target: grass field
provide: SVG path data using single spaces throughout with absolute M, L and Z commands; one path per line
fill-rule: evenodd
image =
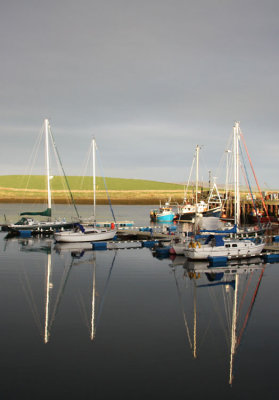
M 179 184 L 158 182 L 154 181 L 135 179 L 109 178 L 105 178 L 106 185 L 108 190 L 124 191 L 154 190 L 183 190 L 183 185 Z M 45 176 L 41 176 L 33 175 L 35 176 L 17 175 L 2 175 L 0 178 L 0 187 L 5 188 L 46 190 L 46 180 Z M 92 177 L 86 176 L 88 177 L 69 176 L 67 178 L 71 190 L 92 190 Z M 51 186 L 52 190 L 66 190 L 67 188 L 65 178 L 56 176 L 51 181 Z M 97 190 L 104 190 L 106 189 L 103 178 L 99 177 L 96 177 L 96 182 Z
M 108 190 L 109 196 L 113 204 L 157 204 L 161 201 L 164 202 L 171 198 L 174 201 L 181 202 L 184 196 L 184 185 L 144 180 L 132 179 L 110 178 L 106 178 L 106 188 L 104 182 L 103 178 L 97 177 L 96 182 L 97 189 L 96 194 L 97 203 L 102 204 L 106 204 L 108 200 L 106 189 Z M 0 177 L 0 202 L 17 203 L 15 202 L 38 203 L 46 202 L 46 180 L 45 176 L 4 175 Z M 75 176 L 71 176 L 67 178 L 75 203 L 87 204 L 92 203 L 93 190 L 92 177 L 87 177 L 83 178 Z M 67 203 L 72 201 L 64 178 L 54 176 L 51 182 L 52 198 L 55 203 Z

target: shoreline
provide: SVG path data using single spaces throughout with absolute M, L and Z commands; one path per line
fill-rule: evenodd
M 148 205 L 159 204 L 162 199 L 157 199 L 151 198 L 153 199 L 111 199 L 111 205 Z M 42 199 L 10 199 L 0 199 L 0 204 L 38 204 L 43 204 L 47 202 Z M 79 199 L 75 200 L 75 204 L 86 205 L 92 205 L 92 199 Z M 66 199 L 57 199 L 52 201 L 53 204 L 70 204 Z M 104 199 L 97 199 L 96 202 L 97 205 L 109 205 L 108 201 Z
M 114 191 L 108 191 L 109 195 L 109 200 L 105 191 L 98 191 L 96 197 L 96 203 L 102 205 L 108 205 L 110 199 L 111 205 L 132 205 L 163 204 L 168 201 L 181 204 L 184 197 L 184 191 L 180 190 L 170 191 L 172 190 L 159 190 L 155 191 L 149 190 L 144 190 Z M 17 203 L 36 204 L 48 203 L 45 196 L 45 191 L 38 191 L 34 190 L 24 193 L 20 190 L 9 191 L 0 189 L 0 203 L 19 204 Z M 73 199 L 75 204 L 83 204 L 85 205 L 93 203 L 93 196 L 92 191 L 77 191 L 73 193 Z M 68 204 L 73 203 L 72 199 L 68 196 L 65 196 L 65 191 L 53 191 L 52 202 L 54 204 Z

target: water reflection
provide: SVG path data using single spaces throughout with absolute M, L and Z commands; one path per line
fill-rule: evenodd
M 222 329 L 223 333 L 222 339 L 226 341 L 228 356 L 229 354 L 229 384 L 232 385 L 234 376 L 234 360 L 250 318 L 260 286 L 266 266 L 259 257 L 252 260 L 245 260 L 239 263 L 231 262 L 228 266 L 214 268 L 210 267 L 208 262 L 204 261 L 191 261 L 179 256 L 178 260 L 175 258 L 171 264 L 177 290 L 179 304 L 182 314 L 188 343 L 194 359 L 198 357 L 199 347 L 205 344 L 212 323 L 214 323 L 213 329 L 217 333 L 216 321 Z M 199 327 L 204 329 L 202 336 L 198 334 Z M 218 338 L 217 350 L 221 346 Z M 190 291 L 192 299 L 188 299 Z M 216 314 L 213 318 L 212 311 Z M 201 338 L 200 343 L 197 338 Z M 179 266 L 182 267 L 179 271 Z
M 232 384 L 234 375 L 240 380 L 238 365 L 243 365 L 244 358 L 240 351 L 240 344 L 247 345 L 247 340 L 261 340 L 257 333 L 247 329 L 261 285 L 265 267 L 261 259 L 253 259 L 250 265 L 246 261 L 239 264 L 232 263 L 225 267 L 212 268 L 205 262 L 189 262 L 182 256 L 157 260 L 149 249 L 93 251 L 91 244 L 56 244 L 50 239 L 31 238 L 27 239 L 13 239 L 5 242 L 5 248 L 19 265 L 14 270 L 21 279 L 23 289 L 34 318 L 42 336 L 40 347 L 48 343 L 48 350 L 56 345 L 56 352 L 64 351 L 63 355 L 68 360 L 66 352 L 72 351 L 70 347 L 63 348 L 70 336 L 70 344 L 82 349 L 79 361 L 82 365 L 84 354 L 88 354 L 89 365 L 94 364 L 97 372 L 105 351 L 110 363 L 114 362 L 115 354 L 119 355 L 116 363 L 127 357 L 121 372 L 128 374 L 132 364 L 135 369 L 140 359 L 141 365 L 140 370 L 153 377 L 154 370 L 174 359 L 172 369 L 189 373 L 192 380 L 200 373 L 204 380 L 207 375 L 218 379 L 225 369 L 227 376 L 221 381 Z M 33 337 L 33 320 L 26 329 L 28 336 Z M 2 310 L 3 321 L 8 320 L 9 310 Z M 25 322 L 31 314 L 29 309 L 23 310 Z M 15 287 L 11 291 L 16 299 L 21 294 Z M 4 279 L 15 284 L 11 276 L 4 275 Z M 76 319 L 75 305 L 78 311 Z M 161 378 L 159 372 L 157 383 Z M 112 341 L 111 332 L 115 335 Z M 212 364 L 212 370 L 207 366 Z
M 33 253 L 37 252 L 46 254 L 45 276 L 44 283 L 45 290 L 44 303 L 44 317 L 43 340 L 45 344 L 49 342 L 51 329 L 55 320 L 58 310 L 60 304 L 65 290 L 66 284 L 70 274 L 73 265 L 74 257 L 69 264 L 65 266 L 62 275 L 55 298 L 53 298 L 53 290 L 54 286 L 53 281 L 52 250 L 52 240 L 48 241 L 29 239 L 31 240 L 25 239 L 27 240 L 18 240 L 21 245 L 20 250 L 26 252 Z M 32 300 L 31 305 L 34 310 L 35 305 L 35 301 L 29 281 L 27 287 L 28 287 L 29 296 Z M 53 309 L 50 315 L 50 309 L 51 301 L 53 304 Z M 38 314 L 36 310 L 36 315 Z
M 50 339 L 50 334 L 62 300 L 71 271 L 75 267 L 85 264 L 90 267 L 91 271 L 90 285 L 91 289 L 91 299 L 85 299 L 86 295 L 84 291 L 80 291 L 80 295 L 78 299 L 80 308 L 90 332 L 90 340 L 93 341 L 96 335 L 96 331 L 99 323 L 109 285 L 110 280 L 115 262 L 117 252 L 113 250 L 113 256 L 101 295 L 97 292 L 96 273 L 97 264 L 96 257 L 96 251 L 93 251 L 91 243 L 54 244 L 52 240 L 46 240 L 37 238 L 23 239 L 9 239 L 10 242 L 18 243 L 21 252 L 30 253 L 41 253 L 45 255 L 44 294 L 44 321 L 41 325 L 34 292 L 31 283 L 32 279 L 24 270 L 24 278 L 23 287 L 37 325 L 42 333 L 43 341 L 46 345 Z M 63 271 L 59 278 L 56 273 L 56 281 L 54 284 L 54 272 L 55 264 L 51 261 L 56 253 L 64 259 Z M 88 313 L 86 303 L 90 304 L 90 312 Z M 97 296 L 99 301 L 96 301 Z

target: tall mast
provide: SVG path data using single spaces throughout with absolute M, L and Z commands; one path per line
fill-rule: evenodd
M 50 175 L 49 156 L 49 123 L 48 119 L 45 119 L 44 122 L 45 141 L 45 154 L 46 166 L 47 182 L 48 200 L 48 208 L 51 209 L 51 199 L 50 180 Z
M 93 170 L 93 208 L 94 224 L 96 221 L 96 170 L 95 161 L 96 143 L 95 138 L 93 138 L 92 143 L 92 152 Z
M 199 172 L 199 152 L 200 148 L 198 144 L 196 147 L 196 205 L 198 202 L 198 188 Z
M 233 139 L 234 145 L 234 222 L 238 227 L 240 223 L 240 201 L 239 180 L 239 129 L 239 122 L 236 122 L 234 126 L 234 141 Z

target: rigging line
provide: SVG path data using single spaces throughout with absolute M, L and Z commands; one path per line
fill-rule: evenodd
M 244 292 L 240 301 L 238 312 L 238 315 L 240 315 L 241 310 L 243 306 L 243 304 L 247 294 L 251 281 L 254 274 L 254 271 L 252 271 L 249 275 L 248 281 L 247 282 L 245 286 Z
M 61 159 L 59 155 L 58 150 L 55 143 L 54 138 L 51 131 L 50 127 L 49 126 L 49 131 L 51 139 L 54 149 L 57 154 L 58 159 L 64 176 L 67 186 L 67 187 L 69 191 L 72 202 L 73 205 L 76 212 L 78 218 L 80 219 L 80 217 L 74 200 L 69 184 L 68 180 L 63 167 L 62 164 Z
M 198 153 L 200 154 L 199 158 L 200 160 L 200 164 L 201 166 L 200 171 L 204 173 L 205 174 L 210 170 L 208 166 L 204 157 L 204 153 L 202 152 Z M 201 177 L 202 179 L 200 181 L 200 186 L 204 187 L 203 186 L 204 182 L 205 181 L 203 175 Z M 204 146 L 205 145 L 201 145 L 200 148 L 202 149 Z
M 105 286 L 102 297 L 101 298 L 100 302 L 100 306 L 96 321 L 95 329 L 95 333 L 99 324 L 100 318 L 102 311 L 104 303 L 104 302 L 108 288 L 109 283 L 112 272 L 116 257 L 117 253 L 116 250 L 114 256 L 114 257 L 110 268 L 108 276 L 106 281 Z
M 63 272 L 59 289 L 57 294 L 56 301 L 54 305 L 52 316 L 49 325 L 49 331 L 50 331 L 56 316 L 58 309 L 59 306 L 68 280 L 72 266 L 73 266 L 74 258 L 72 258 L 71 264 Z
M 216 171 L 217 176 L 220 176 L 221 174 L 224 170 L 223 163 L 224 165 L 224 159 L 228 158 L 225 155 L 226 151 L 225 151 L 221 157 L 217 168 Z M 232 140 L 233 136 L 232 132 L 227 141 L 227 144 L 225 148 L 226 150 L 230 149 L 231 149 L 232 145 Z
M 203 334 L 203 335 L 199 342 L 199 351 L 201 350 L 209 331 L 212 321 L 212 320 L 211 318 L 208 322 Z
M 242 153 L 242 148 L 240 145 L 240 150 L 243 162 L 242 164 L 241 162 L 241 169 L 244 165 L 245 173 L 245 174 L 243 173 L 246 183 L 246 184 L 249 188 L 250 194 L 253 204 L 254 210 L 255 210 L 258 222 L 258 223 L 261 227 L 260 219 L 258 215 L 256 206 L 253 195 L 251 186 L 246 167 L 244 160 L 243 151 Z
M 269 222 L 271 222 L 270 219 L 266 205 L 264 201 L 262 193 L 254 170 L 250 156 L 248 151 L 244 137 L 241 131 L 240 130 L 240 134 L 245 147 L 246 152 L 248 157 L 253 174 L 258 188 L 259 193 L 261 197 L 262 203 L 264 207 L 266 213 L 267 219 L 268 217 Z
M 104 184 L 106 192 L 108 199 L 109 204 L 111 212 L 113 217 L 114 223 L 116 223 L 116 219 L 113 211 L 112 205 L 108 191 L 108 190 L 105 178 L 103 169 L 101 159 L 100 161 L 100 156 L 97 160 L 98 163 L 99 161 L 99 164 L 102 174 Z
M 27 190 L 30 182 L 32 172 L 34 168 L 35 161 L 37 160 L 39 148 L 42 141 L 43 136 L 44 132 L 43 127 L 41 127 L 40 135 L 37 138 L 34 146 L 33 147 L 29 160 L 25 169 L 25 173 L 28 177 L 26 182 L 24 195 L 26 195 Z M 22 196 L 21 204 L 21 208 L 22 210 L 23 202 L 23 198 Z M 22 183 L 23 181 L 23 176 L 21 181 Z M 29 165 L 29 170 L 28 168 Z
M 212 304 L 216 314 L 217 314 L 217 316 L 220 321 L 220 323 L 223 328 L 224 332 L 226 332 L 226 330 L 223 322 L 222 321 L 220 309 L 218 306 L 218 301 L 217 297 L 215 293 L 214 286 L 210 284 L 210 286 L 208 286 L 208 292 L 211 299 Z M 223 285 L 222 288 L 222 292 L 220 293 L 223 293 Z
M 191 349 L 193 349 L 193 347 L 190 335 L 189 328 L 186 316 L 186 314 L 182 306 L 181 291 L 180 293 L 179 287 L 176 276 L 175 271 L 174 269 L 174 276 L 177 289 L 178 294 L 179 302 L 181 309 L 181 310 L 183 314 L 184 323 L 186 330 L 187 335 L 189 343 Z
M 246 315 L 243 325 L 240 331 L 236 345 L 236 347 L 238 347 L 241 341 L 242 336 L 247 326 L 247 324 L 251 315 L 252 310 L 254 305 L 262 279 L 266 266 L 265 264 L 261 272 L 258 283 L 256 288 L 252 299 Z
M 214 309 L 220 324 L 220 325 L 224 332 L 225 338 L 227 342 L 227 345 L 229 342 L 229 338 L 228 340 L 227 333 L 226 324 L 223 320 L 221 313 L 220 307 L 218 305 L 218 300 L 214 290 L 211 290 L 214 288 L 210 287 L 209 286 L 208 290 L 213 306 Z M 224 288 L 222 285 L 221 289 L 222 288 L 221 292 L 222 296 L 219 296 L 224 298 L 224 306 L 226 319 L 228 325 L 228 320 L 226 302 L 224 296 Z
M 212 316 L 208 321 L 207 325 L 205 329 L 202 337 L 200 340 L 199 349 L 201 350 L 202 347 L 206 337 L 209 331 L 210 327 L 212 323 Z M 219 311 L 217 306 L 216 305 L 217 300 L 216 295 L 213 295 L 212 292 L 212 286 L 210 286 L 209 288 L 208 286 L 208 290 L 209 296 L 210 296 L 213 303 L 213 307 L 218 311 L 216 311 L 219 316 Z
M 90 331 L 90 326 L 89 321 L 85 304 L 84 298 L 79 289 L 78 295 L 75 296 L 77 300 L 78 305 L 80 310 L 81 316 L 83 320 L 89 331 Z
M 30 307 L 36 324 L 39 330 L 39 332 L 41 332 L 43 327 L 42 326 L 40 319 L 38 310 L 36 306 L 36 304 L 30 283 L 30 281 L 28 275 L 25 270 L 26 269 L 23 269 L 23 273 L 24 279 L 20 278 L 20 280 L 22 284 L 23 290 L 27 299 L 27 301 Z M 25 285 L 24 283 L 25 280 Z
M 86 160 L 83 167 L 82 178 L 80 184 L 80 190 L 85 189 L 84 186 L 85 177 L 87 170 L 88 172 L 89 166 L 89 165 L 91 157 L 92 145 L 92 140 L 91 143 L 87 152 Z
M 191 167 L 190 172 L 187 183 L 186 190 L 184 185 L 184 197 L 187 197 L 188 190 L 190 182 L 190 181 L 192 174 L 193 169 L 196 157 L 196 155 L 194 155 L 194 156 Z
M 67 187 L 65 183 L 64 175 L 62 170 L 61 169 L 61 165 L 60 165 L 58 157 L 56 152 L 54 152 L 55 159 L 58 166 L 58 170 L 57 171 L 59 175 L 56 176 L 58 183 L 58 179 L 61 184 L 64 191 L 66 192 Z M 68 195 L 68 192 L 67 195 L 67 203 L 70 204 L 70 200 L 71 200 Z M 61 176 L 61 171 L 62 173 L 63 176 Z M 52 175 L 54 175 L 53 173 Z
M 259 226 L 261 226 L 261 224 L 259 216 L 257 212 L 256 203 L 255 203 L 253 195 L 252 190 L 249 179 L 248 178 L 246 167 L 244 161 L 243 164 L 241 162 L 241 168 L 246 184 L 247 187 L 249 187 L 249 190 L 253 205 L 253 209 L 254 208 L 258 223 Z M 245 168 L 245 173 L 244 171 Z M 243 168 L 244 166 L 244 170 Z M 241 150 L 241 147 L 240 148 Z
M 36 160 L 39 147 L 42 140 L 43 134 L 43 127 L 41 127 L 40 135 L 36 137 L 35 145 L 33 146 L 31 154 L 28 161 L 27 165 L 25 169 L 25 174 L 28 175 L 28 180 L 25 189 L 27 189 L 28 185 L 34 165 L 35 161 Z M 28 168 L 29 166 L 29 170 Z

